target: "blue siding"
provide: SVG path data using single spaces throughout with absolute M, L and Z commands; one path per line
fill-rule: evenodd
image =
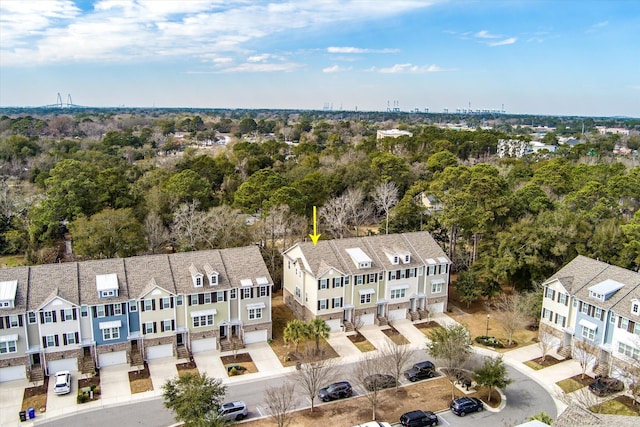
M 93 323 L 94 337 L 97 345 L 104 345 L 113 344 L 121 342 L 127 341 L 128 333 L 128 321 L 126 313 L 121 315 L 111 316 L 96 318 L 91 319 Z M 121 321 L 120 333 L 120 337 L 118 339 L 108 340 L 103 340 L 103 335 L 102 330 L 98 327 L 101 322 L 117 321 Z
M 130 312 L 128 313 L 129 323 L 129 331 L 130 333 L 135 332 L 140 332 L 140 322 L 139 311 L 134 311 L 136 312 Z
M 612 340 L 614 332 L 616 328 L 616 323 L 610 323 L 610 319 L 614 316 L 614 312 L 608 311 L 605 317 L 605 329 L 606 327 L 605 336 L 605 344 L 612 344 Z
M 605 334 L 605 330 L 606 322 L 600 321 L 599 319 L 591 317 L 582 312 L 578 312 L 576 317 L 575 330 L 574 334 L 578 337 L 582 337 L 582 327 L 579 321 L 583 319 L 597 325 L 595 337 L 593 344 L 601 344 L 604 342 Z M 607 316 L 605 316 L 605 320 L 609 320 Z

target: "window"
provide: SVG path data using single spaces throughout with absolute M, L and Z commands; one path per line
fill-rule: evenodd
M 333 279 L 333 285 L 332 283 L 333 288 L 338 288 L 343 286 L 343 279 L 342 277 L 338 277 Z
M 333 308 L 342 307 L 342 297 L 335 297 L 337 298 L 333 298 L 332 305 Z
M 129 304 L 129 311 L 132 312 L 137 312 L 138 308 L 137 303 L 136 301 L 130 301 Z
M 623 329 L 626 330 L 628 329 L 629 321 L 628 319 L 620 317 L 620 322 L 619 327 Z
M 115 291 L 113 290 L 110 290 L 106 291 L 102 291 L 101 293 L 101 297 L 111 297 L 115 296 Z
M 547 320 L 550 321 L 552 320 L 553 313 L 552 311 L 545 308 L 543 308 L 542 313 L 542 317 Z
M 107 341 L 108 340 L 115 340 L 120 338 L 120 333 L 119 328 L 106 328 L 102 330 L 103 336 L 103 340 Z M 151 326 L 150 330 L 147 330 L 147 333 L 151 333 L 153 332 L 153 328 L 152 323 L 146 323 L 145 326 L 147 325 L 151 325 Z
M 73 320 L 73 309 L 64 309 L 62 313 L 62 320 L 65 321 L 69 321 Z
M 328 309 L 328 299 L 323 299 L 318 301 L 318 310 L 323 310 Z
M 52 347 L 56 346 L 56 340 L 57 336 L 54 335 L 44 336 L 45 345 L 45 349 L 47 347 Z
M 176 305 L 178 306 L 182 306 L 183 304 L 183 296 L 181 295 L 177 295 L 176 298 Z
M 15 328 L 19 327 L 19 319 L 18 315 L 10 315 L 9 318 L 8 327 L 11 328 Z
M 567 294 L 562 293 L 558 293 L 558 302 L 561 304 L 566 305 L 564 306 L 568 305 L 568 298 Z
M 243 289 L 242 290 L 242 298 L 245 299 L 251 298 L 252 290 L 251 288 L 245 288 Z
M 392 289 L 390 293 L 390 299 L 395 299 L 404 298 L 406 293 L 406 289 L 402 288 L 403 289 Z
M 554 299 L 554 297 L 555 291 L 552 289 L 548 287 L 546 287 L 545 290 L 545 297 L 550 299 Z
M 209 276 L 210 281 L 210 285 L 213 286 L 218 284 L 218 276 L 217 274 L 213 274 Z
M 209 326 L 213 325 L 213 315 L 205 315 L 201 316 L 196 316 L 192 318 L 193 327 L 200 327 Z
M 262 308 L 253 308 L 248 310 L 248 318 L 251 320 L 257 319 L 261 319 L 262 317 Z
M 356 285 L 362 285 L 364 283 L 363 279 L 363 275 L 357 275 L 356 278 Z
M 47 311 L 43 313 L 44 323 L 53 323 L 54 321 L 53 316 L 53 312 L 51 311 Z
M 190 295 L 190 305 L 198 305 L 198 296 L 197 294 L 194 294 Z
M 237 297 L 237 290 L 234 288 L 230 290 L 230 296 L 229 294 L 230 299 L 236 299 Z
M 264 297 L 269 295 L 268 291 L 268 287 L 264 286 L 263 287 L 259 287 L 258 292 L 258 296 L 260 297 Z
M 328 279 L 324 278 L 318 280 L 318 289 L 328 289 Z
M 0 354 L 15 353 L 17 352 L 17 341 L 13 340 L 13 341 L 0 342 Z
M 636 301 L 635 300 L 632 304 L 631 309 L 632 314 L 636 314 L 636 315 L 640 314 L 640 303 Z
M 208 292 L 204 294 L 204 304 L 210 304 L 212 301 L 212 297 L 211 293 L 208 293 Z
M 396 254 L 393 258 L 392 264 L 395 265 L 399 263 L 399 258 Z
M 162 331 L 172 331 L 173 329 L 173 325 L 172 320 L 163 320 L 162 323 Z
M 582 337 L 591 341 L 593 341 L 595 338 L 595 330 L 589 328 L 585 326 L 582 326 Z
M 31 324 L 35 324 L 37 319 L 36 316 L 35 312 L 28 312 L 27 315 L 28 323 Z
M 638 350 L 638 349 L 623 343 L 619 343 L 618 350 L 619 353 L 627 357 L 632 358 L 638 360 L 640 357 L 640 350 Z
M 375 273 L 371 274 L 369 274 L 369 278 L 368 283 L 372 283 L 377 281 L 377 274 Z
M 404 261 L 402 261 L 406 264 L 410 262 L 410 254 L 406 254 L 404 257 Z
M 114 311 L 113 309 L 114 315 L 121 315 L 122 313 L 122 305 L 118 303 L 113 305 Z
M 418 275 L 423 275 L 424 273 L 424 267 L 422 266 L 418 268 Z
M 202 287 L 203 285 L 202 278 L 201 276 L 197 276 L 196 278 L 195 276 L 195 287 Z
M 217 302 L 224 302 L 225 300 L 225 292 L 223 291 L 221 291 L 216 293 L 217 295 Z
M 145 334 L 149 334 L 154 333 L 155 326 L 154 322 L 148 322 L 143 324 L 143 330 Z
M 396 278 L 396 271 L 390 271 L 389 274 L 389 280 L 395 280 Z
M 98 305 L 96 308 L 96 317 L 105 317 L 105 306 L 103 305 Z
M 602 314 L 602 310 L 601 309 L 596 307 L 594 311 L 593 317 L 596 318 L 601 319 Z
M 364 295 L 360 295 L 360 303 L 363 304 L 370 303 L 371 301 L 371 294 L 362 294 Z
M 11 302 L 9 301 L 0 301 L 0 308 L 8 308 L 12 306 Z
M 585 314 L 588 314 L 589 310 L 589 304 L 582 302 L 581 305 L 581 312 Z
M 566 325 L 566 317 L 558 314 L 556 314 L 556 319 L 555 323 L 560 326 L 563 327 L 567 326 Z
M 345 276 L 343 282 L 345 286 L 350 284 L 350 276 L 346 276 L 346 278 Z
M 432 283 L 432 285 L 431 292 L 435 294 L 440 293 L 441 293 L 443 288 L 442 283 Z
M 154 309 L 153 299 L 144 299 L 144 310 L 146 311 L 150 311 Z
M 64 341 L 66 345 L 70 345 L 77 344 L 79 343 L 76 341 L 76 333 L 72 332 L 70 333 L 66 333 L 64 336 Z
M 171 297 L 163 297 L 161 300 L 161 309 L 167 309 L 171 308 Z
M 408 277 L 412 278 L 416 276 L 416 269 L 414 268 L 408 270 Z
M 295 296 L 298 298 L 300 298 L 301 294 L 301 291 L 299 287 L 296 287 L 295 290 Z

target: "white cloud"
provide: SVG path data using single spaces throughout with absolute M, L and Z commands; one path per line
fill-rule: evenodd
M 378 68 L 374 67 L 369 70 L 372 71 L 381 73 L 386 74 L 409 73 L 424 73 L 445 71 L 446 70 L 436 65 L 422 66 L 415 65 L 408 63 L 404 64 L 396 64 L 390 67 L 382 68 Z
M 353 47 L 328 47 L 327 50 L 329 53 L 348 54 L 356 54 L 377 53 L 381 53 L 385 54 L 390 53 L 396 53 L 400 51 L 397 49 L 372 49 Z
M 517 39 L 516 37 L 511 37 L 500 41 L 492 42 L 488 43 L 488 45 L 493 47 L 496 46 L 508 45 L 516 43 Z
M 302 68 L 304 64 L 292 63 L 245 63 L 222 69 L 214 72 L 219 73 L 230 73 L 251 72 L 255 73 L 257 72 L 261 73 L 268 72 L 290 72 Z
M 333 66 L 322 69 L 323 72 L 326 73 L 331 73 L 340 72 L 349 71 L 353 68 L 349 67 L 342 67 L 338 65 L 333 65 Z
M 482 30 L 476 33 L 475 32 L 475 37 L 480 38 L 486 39 L 490 39 L 499 38 L 503 36 L 491 34 L 486 30 Z

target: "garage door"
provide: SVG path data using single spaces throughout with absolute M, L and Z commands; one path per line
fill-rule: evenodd
M 257 331 L 247 332 L 244 334 L 244 338 L 245 344 L 249 344 L 262 342 L 266 342 L 267 340 L 267 330 L 259 330 Z
M 77 358 L 71 358 L 67 359 L 52 360 L 48 362 L 48 375 L 54 375 L 55 372 L 67 370 L 73 372 L 78 370 Z
M 150 360 L 169 357 L 173 357 L 173 344 L 167 344 L 165 345 L 152 346 L 147 348 L 147 359 Z
M 127 363 L 127 356 L 126 351 L 121 351 L 117 352 L 112 352 L 100 354 L 98 355 L 98 359 L 99 367 L 114 366 L 114 365 L 125 364 Z
M 407 315 L 407 313 L 406 309 L 397 309 L 395 310 L 389 310 L 388 315 L 388 320 L 392 321 L 394 320 L 398 320 L 405 319 Z
M 197 353 L 216 349 L 216 338 L 209 338 L 205 339 L 193 340 L 191 344 L 191 349 L 192 353 Z
M 444 311 L 444 302 L 439 303 L 431 304 L 427 307 L 432 314 L 435 313 L 443 313 Z
M 22 379 L 26 379 L 26 371 L 24 366 L 11 366 L 9 367 L 0 368 L 0 382 L 4 382 L 17 380 Z
M 374 315 L 375 314 L 372 313 L 368 314 L 364 314 L 357 316 L 356 315 L 355 324 L 359 326 L 373 325 L 374 323 Z
M 341 331 L 341 320 L 339 319 L 332 319 L 324 321 L 326 322 L 326 323 L 330 328 L 331 332 L 337 332 Z

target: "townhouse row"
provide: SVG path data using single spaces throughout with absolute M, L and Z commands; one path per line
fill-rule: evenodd
M 606 375 L 625 377 L 624 371 L 630 366 L 640 367 L 640 273 L 615 266 L 583 256 L 578 256 L 555 274 L 544 283 L 543 300 L 541 316 L 541 333 L 546 330 L 555 336 L 561 353 L 574 354 L 576 339 L 585 342 L 594 354 L 597 372 Z
M 325 319 L 332 331 L 351 330 L 355 327 L 373 324 L 383 325 L 391 321 L 404 318 L 415 320 L 428 317 L 431 313 L 443 313 L 447 308 L 450 261 L 437 243 L 428 232 L 413 232 L 413 233 L 381 235 L 335 240 L 319 241 L 316 246 L 309 242 L 298 243 L 283 252 L 283 295 L 285 303 L 299 318 L 307 320 L 317 318 Z
M 86 370 L 117 364 L 140 364 L 146 360 L 163 357 L 189 357 L 190 353 L 237 346 L 269 340 L 272 335 L 271 310 L 272 280 L 257 246 L 238 248 L 67 263 L 0 269 L 0 381 L 41 377 L 59 370 Z

